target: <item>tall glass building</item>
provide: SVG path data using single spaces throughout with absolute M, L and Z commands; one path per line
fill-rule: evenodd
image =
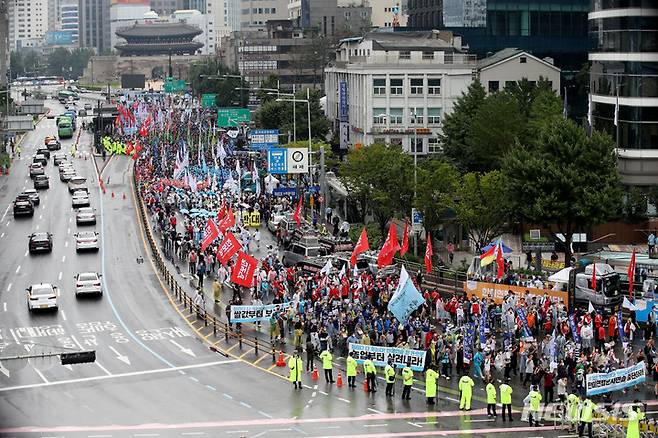
M 590 92 L 592 103 L 592 123 L 595 128 L 607 131 L 615 138 L 618 148 L 619 168 L 623 182 L 628 185 L 645 186 L 658 184 L 658 0 L 591 0 L 592 9 L 589 15 L 589 31 L 595 47 L 589 54 L 590 67 Z

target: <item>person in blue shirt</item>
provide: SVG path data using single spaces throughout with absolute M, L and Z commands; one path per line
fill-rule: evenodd
M 649 255 L 653 255 L 654 253 L 656 238 L 653 232 L 648 237 L 648 243 Z
M 481 350 L 479 348 L 478 350 L 474 356 L 473 361 L 473 369 L 474 377 L 481 379 L 483 379 L 482 372 L 482 366 L 484 362 L 484 356 Z

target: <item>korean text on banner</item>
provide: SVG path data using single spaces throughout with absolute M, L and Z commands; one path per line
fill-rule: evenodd
M 256 259 L 242 252 L 238 252 L 238 258 L 232 272 L 231 281 L 235 284 L 245 287 L 251 287 L 253 284 L 253 275 L 258 263 Z
M 349 352 L 353 353 L 357 363 L 362 364 L 372 353 L 374 366 L 382 367 L 386 366 L 389 359 L 392 359 L 394 366 L 401 368 L 405 367 L 408 361 L 412 362 L 410 366 L 414 371 L 424 371 L 426 351 L 408 349 L 404 349 L 392 347 L 385 347 L 361 344 L 349 343 Z
M 217 254 L 217 258 L 223 266 L 234 256 L 233 255 L 242 249 L 240 244 L 237 239 L 233 234 L 229 232 L 225 236 L 223 240 L 218 247 Z
M 586 392 L 587 396 L 591 396 L 604 393 L 621 390 L 644 382 L 646 378 L 645 362 L 643 361 L 635 365 L 627 368 L 615 370 L 608 373 L 595 373 L 586 375 Z
M 235 305 L 231 306 L 231 323 L 242 323 L 269 320 L 273 315 L 290 307 L 290 302 L 285 303 L 275 304 L 257 306 L 243 305 Z

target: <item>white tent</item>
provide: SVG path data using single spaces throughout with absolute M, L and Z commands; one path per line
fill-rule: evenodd
M 550 282 L 563 283 L 568 283 L 571 270 L 573 269 L 572 267 L 568 267 L 563 269 L 548 277 L 548 281 Z

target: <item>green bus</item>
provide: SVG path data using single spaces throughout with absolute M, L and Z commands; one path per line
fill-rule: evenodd
M 79 98 L 78 94 L 72 91 L 66 90 L 62 90 L 58 92 L 57 97 L 61 104 L 62 103 L 66 103 L 66 101 L 70 98 L 74 99 L 75 100 L 79 100 Z
M 58 132 L 58 136 L 60 139 L 69 138 L 73 138 L 73 133 L 72 120 L 68 117 L 63 116 L 59 118 L 57 124 Z

